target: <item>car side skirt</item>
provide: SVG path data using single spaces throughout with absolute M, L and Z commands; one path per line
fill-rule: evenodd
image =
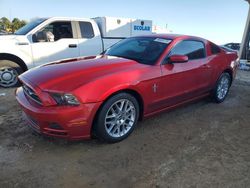
M 163 108 L 147 114 L 144 114 L 143 118 L 145 118 L 145 119 L 150 117 L 156 114 L 163 112 L 169 111 L 178 107 L 198 100 L 209 96 L 210 95 L 212 94 L 210 92 L 206 92 L 208 93 L 205 93 L 199 96 L 183 101 L 174 105 Z

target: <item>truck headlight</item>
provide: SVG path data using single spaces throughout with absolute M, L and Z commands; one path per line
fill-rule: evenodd
M 78 100 L 74 95 L 70 94 L 53 93 L 52 93 L 51 94 L 51 95 L 58 105 L 71 105 L 75 106 L 80 105 L 79 101 Z

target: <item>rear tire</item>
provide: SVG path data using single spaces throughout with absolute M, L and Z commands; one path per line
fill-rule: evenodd
M 217 82 L 212 94 L 212 96 L 216 103 L 220 103 L 224 101 L 227 96 L 228 93 L 231 85 L 231 77 L 229 73 L 225 72 L 223 73 L 222 73 Z
M 0 60 L 0 86 L 7 88 L 11 87 L 15 87 L 21 84 L 19 82 L 18 80 L 18 76 L 23 73 L 23 71 L 19 65 L 15 62 L 10 60 Z
M 112 143 L 118 142 L 126 138 L 131 134 L 135 127 L 138 121 L 139 113 L 139 105 L 135 97 L 127 93 L 120 93 L 113 96 L 107 100 L 101 108 L 99 112 L 95 123 L 93 129 L 95 135 L 99 140 L 107 142 Z

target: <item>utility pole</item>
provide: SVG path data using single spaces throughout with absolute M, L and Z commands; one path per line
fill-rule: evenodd
M 249 51 L 249 47 L 250 31 L 250 7 L 249 5 L 249 9 L 246 23 L 244 32 L 242 40 L 240 49 L 239 54 L 239 59 L 246 60 L 247 60 L 248 56 L 247 58 Z M 244 0 L 246 1 L 250 4 L 250 0 Z

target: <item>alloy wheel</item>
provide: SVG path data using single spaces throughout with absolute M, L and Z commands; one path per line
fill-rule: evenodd
M 136 116 L 136 112 L 134 104 L 129 100 L 127 99 L 120 99 L 111 105 L 111 106 L 108 110 L 105 117 L 105 129 L 108 134 L 112 137 L 118 138 L 123 136 L 129 132 L 129 131 L 132 127 L 135 121 Z
M 228 77 L 227 76 L 223 76 L 220 80 L 220 81 L 217 88 L 217 95 L 218 99 L 222 100 L 223 99 L 225 98 L 228 92 L 230 85 L 230 81 Z

